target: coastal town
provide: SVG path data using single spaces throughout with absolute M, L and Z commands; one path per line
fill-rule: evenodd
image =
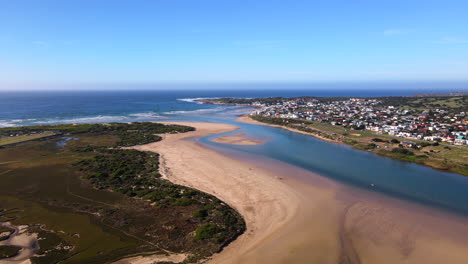
M 420 111 L 406 107 L 390 105 L 379 99 L 351 98 L 344 100 L 325 101 L 314 98 L 295 98 L 280 100 L 275 102 L 255 101 L 250 104 L 258 108 L 251 114 L 257 116 L 307 120 L 330 124 L 336 126 L 341 126 L 350 130 L 368 130 L 380 134 L 386 134 L 402 138 L 430 141 L 445 142 L 455 145 L 468 145 L 468 137 L 467 133 L 468 123 L 467 111 L 455 111 L 450 108 L 439 107 Z M 465 100 L 465 97 L 458 100 Z

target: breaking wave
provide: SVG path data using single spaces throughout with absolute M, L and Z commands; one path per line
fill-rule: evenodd
M 200 97 L 198 98 L 181 98 L 176 100 L 180 101 L 189 102 L 191 103 L 204 104 L 203 102 L 200 102 L 196 100 L 209 99 L 217 99 L 220 97 Z

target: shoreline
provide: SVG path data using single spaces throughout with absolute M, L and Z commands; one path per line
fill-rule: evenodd
M 316 138 L 322 140 L 332 143 L 343 145 L 348 145 L 338 140 L 334 140 L 319 136 L 314 134 L 289 127 L 260 122 L 249 117 L 249 115 L 243 115 L 243 116 L 236 118 L 236 121 L 250 124 L 263 125 L 280 128 L 288 130 L 292 132 L 298 133 L 311 136 Z
M 341 145 L 348 146 L 354 149 L 367 152 L 383 157 L 389 158 L 400 161 L 405 162 L 414 163 L 423 166 L 428 167 L 432 169 L 444 172 L 458 174 L 462 176 L 468 177 L 468 176 L 461 173 L 438 167 L 437 166 L 422 162 L 418 162 L 414 161 L 406 160 L 392 156 L 387 155 L 377 152 L 367 150 L 350 145 L 338 140 L 334 140 L 330 139 L 311 133 L 292 128 L 290 127 L 272 124 L 262 122 L 252 119 L 248 114 L 237 118 L 236 121 L 251 124 L 262 125 L 280 128 L 293 132 L 311 136 L 318 139 L 332 143 Z
M 247 225 L 247 231 L 221 251 L 210 258 L 207 263 L 328 263 L 333 264 L 350 263 L 354 264 L 375 263 L 387 264 L 394 263 L 465 263 L 468 258 L 468 226 L 465 219 L 371 192 L 342 185 L 319 175 L 280 162 L 249 158 L 236 158 L 202 145 L 196 139 L 209 135 L 237 130 L 235 126 L 216 123 L 177 123 L 196 127 L 197 131 L 185 133 L 165 135 L 162 141 L 136 147 L 136 149 L 161 153 L 166 178 L 175 183 L 195 188 L 214 195 L 234 208 L 244 217 Z M 300 178 L 307 178 L 309 183 L 304 183 Z

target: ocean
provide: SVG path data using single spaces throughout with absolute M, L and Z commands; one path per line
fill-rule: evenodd
M 407 96 L 418 93 L 453 91 L 461 91 L 464 87 L 468 87 L 463 84 L 444 86 L 440 88 L 422 84 L 416 85 L 393 85 L 397 88 L 387 84 L 346 84 L 325 84 L 313 89 L 306 89 L 307 85 L 293 84 L 255 85 L 250 89 L 245 85 L 219 86 L 210 85 L 208 90 L 201 85 L 198 90 L 193 89 L 159 90 L 75 91 L 0 91 L 0 127 L 66 123 L 89 123 L 112 122 L 153 121 L 183 118 L 188 115 L 204 115 L 214 112 L 225 111 L 227 107 L 193 103 L 193 99 L 200 98 L 233 97 L 247 98 L 280 96 L 284 97 L 305 96 L 347 96 L 366 97 L 389 96 Z

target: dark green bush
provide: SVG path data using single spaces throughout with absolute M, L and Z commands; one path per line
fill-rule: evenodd
M 413 152 L 408 150 L 409 149 L 402 148 L 398 147 L 400 148 L 394 148 L 393 147 L 392 152 L 395 153 L 406 155 L 414 155 L 414 153 Z
M 220 233 L 223 229 L 213 224 L 207 224 L 198 228 L 195 232 L 195 239 L 200 240 L 210 239 L 214 237 L 217 233 Z

